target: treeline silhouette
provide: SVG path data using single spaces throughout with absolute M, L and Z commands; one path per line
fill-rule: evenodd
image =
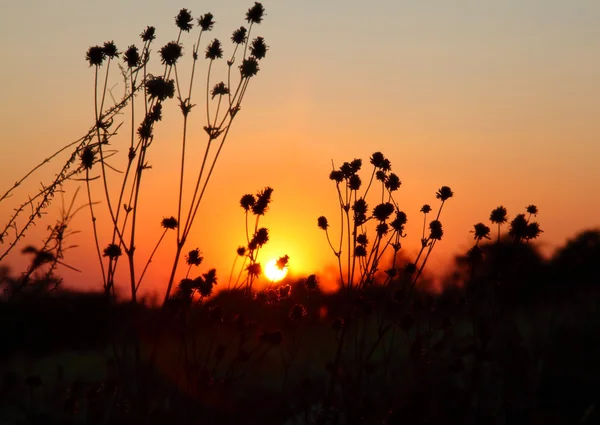
M 597 404 L 600 398 L 599 289 L 600 230 L 589 230 L 578 235 L 546 260 L 534 246 L 504 239 L 479 245 L 483 256 L 458 256 L 454 270 L 445 277 L 445 289 L 440 295 L 415 288 L 413 292 L 374 284 L 358 293 L 344 290 L 330 294 L 321 293 L 316 276 L 272 287 L 251 299 L 242 290 L 222 291 L 203 301 L 175 297 L 165 308 L 154 308 L 147 304 L 115 303 L 103 294 L 43 290 L 43 283 L 0 303 L 1 371 L 3 375 L 0 417 L 3 423 L 299 423 L 395 424 L 453 423 L 543 424 L 598 423 Z M 338 342 L 344 333 L 355 349 L 346 348 L 341 361 Z M 4 289 L 17 282 L 5 268 L 0 275 Z M 340 381 L 331 390 L 332 375 Z

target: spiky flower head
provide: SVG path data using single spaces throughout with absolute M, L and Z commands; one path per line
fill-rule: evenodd
M 86 59 L 89 63 L 89 66 L 101 66 L 103 62 L 106 57 L 106 54 L 103 47 L 96 45 L 98 46 L 93 46 L 88 49 L 86 55 Z
M 385 236 L 388 232 L 389 231 L 389 227 L 387 223 L 382 223 L 384 222 L 380 223 L 376 226 L 376 232 L 379 237 Z
M 159 53 L 161 57 L 161 63 L 164 65 L 172 66 L 176 64 L 177 60 L 182 56 L 182 46 L 178 43 L 174 41 L 168 43 L 159 50 Z
M 120 53 L 119 53 L 114 41 L 104 42 L 103 49 L 105 54 L 108 58 L 112 59 L 119 56 Z
M 388 177 L 386 182 L 385 183 L 385 187 L 391 192 L 395 191 L 399 189 L 401 185 L 401 182 L 399 178 L 395 173 L 391 173 Z
M 390 224 L 393 229 L 401 233 L 403 232 L 404 228 L 404 226 L 407 222 L 407 217 L 406 213 L 403 212 L 398 210 L 394 219 Z
M 226 86 L 224 82 L 220 82 L 215 85 L 211 92 L 212 99 L 213 99 L 217 96 L 220 96 L 229 94 L 230 92 L 229 88 Z
M 354 250 L 354 256 L 357 257 L 366 257 L 367 253 L 366 248 L 362 245 L 358 245 Z
M 352 174 L 349 179 L 348 182 L 348 187 L 352 190 L 359 190 L 361 186 L 362 182 L 358 174 Z
M 140 35 L 141 39 L 145 42 L 149 42 L 154 40 L 156 38 L 155 31 L 155 27 L 151 26 L 148 26 Z
M 483 239 L 490 239 L 490 228 L 484 224 L 482 223 L 478 223 L 474 225 L 474 230 L 471 232 L 474 233 L 474 238 L 476 241 L 480 241 Z
M 377 168 L 381 168 L 384 163 L 385 158 L 384 155 L 380 152 L 374 152 L 370 158 L 370 162 L 373 166 Z
M 130 45 L 126 51 L 125 52 L 123 58 L 125 63 L 127 63 L 128 68 L 134 68 L 140 65 L 141 60 L 138 49 L 135 45 Z
M 387 175 L 385 171 L 381 170 L 377 170 L 375 174 L 375 176 L 377 180 L 382 182 L 385 183 L 387 179 Z
M 276 262 L 276 267 L 280 270 L 284 270 L 288 265 L 289 261 L 289 257 L 288 255 L 284 255 L 284 256 L 278 258 Z
M 538 210 L 537 206 L 533 205 L 528 205 L 526 209 L 527 213 L 528 213 L 535 216 L 536 215 L 538 214 Z
M 442 200 L 443 202 L 452 197 L 453 196 L 453 192 L 450 187 L 446 186 L 442 186 L 436 193 L 436 198 Z
M 244 59 L 242 63 L 239 68 L 241 73 L 242 78 L 250 78 L 256 75 L 260 69 L 258 65 L 258 62 L 256 58 L 251 56 L 245 59 Z
M 492 211 L 490 215 L 490 221 L 493 223 L 498 224 L 502 224 L 506 222 L 507 220 L 507 210 L 504 206 L 499 206 Z
M 255 2 L 254 6 L 253 6 L 247 10 L 246 15 L 246 19 L 248 23 L 253 23 L 260 24 L 262 21 L 264 14 L 265 10 L 262 4 L 258 2 Z
M 433 209 L 431 209 L 430 205 L 426 204 L 424 204 L 421 209 L 420 212 L 423 212 L 425 214 L 429 213 Z
M 253 242 L 259 247 L 260 247 L 267 243 L 269 239 L 268 229 L 266 228 L 261 228 L 256 231 L 256 232 L 253 237 L 251 242 Z
M 234 30 L 234 31 L 231 37 L 231 41 L 235 44 L 242 44 L 245 42 L 246 38 L 247 30 L 245 27 L 242 26 L 238 29 Z
M 247 273 L 251 276 L 256 277 L 260 276 L 262 272 L 262 268 L 260 263 L 253 263 L 249 265 L 248 265 L 246 269 Z
M 327 230 L 327 229 L 329 226 L 327 218 L 325 216 L 322 216 L 318 217 L 318 227 L 322 229 L 323 230 Z
M 206 13 L 199 18 L 197 19 L 198 23 L 202 31 L 211 31 L 215 23 L 213 19 L 214 17 L 212 13 Z
M 440 221 L 439 220 L 435 220 L 431 222 L 430 223 L 430 234 L 429 238 L 432 239 L 437 240 L 441 240 L 441 239 L 443 235 L 442 225 Z
M 266 187 L 266 188 L 258 192 L 256 196 L 256 201 L 252 208 L 253 214 L 258 215 L 264 215 L 267 211 L 269 205 L 271 201 L 271 196 L 274 190 L 270 187 Z
M 528 232 L 528 224 L 526 219 L 525 214 L 518 214 L 510 223 L 509 235 L 513 237 L 517 241 L 521 239 L 527 238 Z
M 223 57 L 223 50 L 221 46 L 221 42 L 217 39 L 214 39 L 207 47 L 205 54 L 205 57 L 212 60 L 219 59 Z
M 250 46 L 250 50 L 251 54 L 252 55 L 258 60 L 259 60 L 263 59 L 266 55 L 266 53 L 269 49 L 265 42 L 263 37 L 256 37 L 252 42 Z
M 391 215 L 394 211 L 394 205 L 389 202 L 385 202 L 387 203 L 382 203 L 377 205 L 373 210 L 373 214 L 372 214 L 374 218 L 382 222 L 387 220 Z
M 90 146 L 86 146 L 83 150 L 80 157 L 82 166 L 86 169 L 91 169 L 94 163 L 96 156 L 96 155 L 94 151 Z
M 356 241 L 359 245 L 366 246 L 368 245 L 368 238 L 366 233 L 362 233 L 358 235 Z
M 243 195 L 240 201 L 241 206 L 245 211 L 249 211 L 255 204 L 256 200 L 253 194 L 246 194 L 244 195 Z
M 526 238 L 529 239 L 536 239 L 543 231 L 540 227 L 538 222 L 530 222 L 527 227 Z
M 166 229 L 174 229 L 178 227 L 178 222 L 176 218 L 172 216 L 171 217 L 167 217 L 162 219 L 161 224 L 162 227 Z
M 178 28 L 182 31 L 189 32 L 193 27 L 193 23 L 192 25 L 193 18 L 190 11 L 183 7 L 175 18 L 175 22 Z
M 109 257 L 110 259 L 114 259 L 122 255 L 122 251 L 119 245 L 115 244 L 109 244 L 103 251 L 103 256 Z
M 301 304 L 295 304 L 290 311 L 288 317 L 289 315 L 290 320 L 295 321 L 299 321 L 303 319 L 307 314 L 307 311 L 305 307 Z
M 175 90 L 174 79 L 165 80 L 162 76 L 154 77 L 151 74 L 146 82 L 146 88 L 148 95 L 151 99 L 155 98 L 160 101 L 163 101 L 174 96 Z
M 203 259 L 200 252 L 199 248 L 195 248 L 195 249 L 189 251 L 187 255 L 186 256 L 186 263 L 190 266 L 195 265 L 193 266 L 198 266 L 202 263 Z
M 344 174 L 342 171 L 338 170 L 335 170 L 330 173 L 329 178 L 337 183 L 338 183 L 342 182 L 344 178 Z
M 315 274 L 311 274 L 305 279 L 304 284 L 309 291 L 317 290 L 318 286 L 318 280 L 316 275 Z
M 242 246 L 239 246 L 236 251 L 237 255 L 240 256 L 244 256 L 246 253 L 246 247 Z

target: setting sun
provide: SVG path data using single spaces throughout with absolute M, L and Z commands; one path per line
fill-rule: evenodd
M 264 272 L 267 279 L 274 282 L 282 280 L 287 274 L 288 270 L 287 266 L 282 269 L 278 267 L 276 259 L 272 259 L 266 264 Z

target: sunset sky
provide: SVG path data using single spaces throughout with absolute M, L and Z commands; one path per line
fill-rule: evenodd
M 565 0 L 445 1 L 264 0 L 267 16 L 252 34 L 264 36 L 270 48 L 251 84 L 214 174 L 188 246 L 200 248 L 206 258 L 201 270 L 216 266 L 222 283 L 227 281 L 237 246 L 244 243 L 244 217 L 239 198 L 269 185 L 274 188 L 272 207 L 261 223 L 270 229 L 271 238 L 260 258 L 265 261 L 284 254 L 290 255 L 290 270 L 298 274 L 328 272 L 335 259 L 315 221 L 319 215 L 337 218 L 335 185 L 327 178 L 332 165 L 361 157 L 366 164 L 373 151 L 384 152 L 403 183 L 396 197 L 409 219 L 403 249 L 410 259 L 419 244 L 422 220 L 419 210 L 424 203 L 436 205 L 435 192 L 445 184 L 456 193 L 443 209 L 444 238 L 435 248 L 429 272 L 443 275 L 452 256 L 471 247 L 473 224 L 487 221 L 491 210 L 504 204 L 511 218 L 531 204 L 537 205 L 543 233 L 538 243 L 548 254 L 582 229 L 600 227 L 600 142 L 600 52 L 600 3 L 596 0 Z M 0 192 L 55 150 L 85 134 L 94 121 L 93 87 L 94 71 L 84 59 L 87 48 L 113 39 L 122 52 L 132 43 L 142 46 L 138 35 L 148 24 L 158 28 L 154 52 L 177 36 L 174 18 L 180 8 L 189 8 L 195 17 L 210 11 L 215 15 L 216 27 L 202 42 L 204 46 L 215 36 L 225 43 L 225 57 L 231 52 L 230 33 L 244 23 L 244 13 L 254 2 L 240 0 L 191 2 L 153 1 L 10 0 L 0 5 L 0 49 L 2 53 L 0 109 Z M 147 176 L 139 254 L 145 260 L 160 234 L 160 219 L 176 214 L 176 206 L 182 117 L 174 100 L 169 101 L 149 155 L 152 169 Z M 101 288 L 88 211 L 83 209 L 73 226 L 81 232 L 71 240 L 80 246 L 70 251 L 68 263 L 85 271 L 81 274 L 64 271 L 67 285 L 91 290 Z M 191 113 L 190 148 L 199 155 L 205 146 L 203 96 L 206 62 L 202 61 L 195 94 L 200 106 Z M 163 292 L 175 242 L 171 234 L 151 265 L 148 287 Z M 0 216 L 5 223 L 14 207 L 63 164 L 52 163 L 0 206 Z M 198 33 L 183 37 L 184 55 L 179 65 L 184 75 L 189 75 L 192 45 Z M 213 84 L 225 78 L 224 60 L 213 69 Z M 45 224 L 31 231 L 29 243 L 38 243 L 44 235 Z M 124 90 L 117 72 L 111 78 L 117 98 Z M 128 140 L 115 138 L 114 147 L 125 153 Z M 161 68 L 156 54 L 150 67 Z M 76 204 L 86 203 L 82 189 Z M 12 264 L 22 264 L 22 259 L 12 256 Z M 123 157 L 112 164 L 122 169 Z

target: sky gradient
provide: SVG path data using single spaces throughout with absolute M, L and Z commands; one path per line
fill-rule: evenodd
M 538 243 L 547 254 L 583 229 L 600 227 L 600 201 L 597 195 L 600 181 L 600 121 L 596 116 L 600 106 L 600 3 L 594 0 L 420 1 L 316 1 L 264 1 L 266 18 L 253 34 L 264 36 L 270 49 L 250 87 L 220 159 L 189 242 L 189 248 L 199 247 L 204 254 L 206 267 L 217 267 L 222 281 L 226 281 L 238 246 L 244 243 L 244 216 L 239 204 L 240 197 L 269 185 L 274 188 L 273 203 L 262 223 L 271 230 L 271 238 L 261 256 L 264 261 L 280 255 L 290 255 L 290 271 L 302 274 L 327 272 L 335 259 L 316 223 L 317 216 L 337 217 L 335 185 L 328 180 L 332 159 L 336 165 L 380 151 L 388 157 L 403 183 L 396 197 L 409 219 L 403 250 L 413 257 L 420 239 L 421 204 L 435 204 L 435 191 L 445 184 L 456 192 L 443 212 L 444 239 L 434 249 L 430 272 L 443 275 L 453 254 L 466 251 L 472 243 L 472 224 L 487 221 L 491 210 L 504 204 L 511 218 L 530 204 L 538 205 L 543 233 Z M 244 24 L 244 13 L 254 2 L 235 0 L 173 3 L 161 1 L 9 1 L 0 6 L 0 46 L 3 56 L 0 79 L 5 82 L 0 100 L 0 192 L 59 147 L 82 136 L 93 122 L 93 70 L 84 59 L 87 48 L 113 39 L 121 51 L 133 43 L 140 45 L 138 35 L 147 24 L 158 28 L 154 51 L 178 35 L 173 19 L 181 7 L 189 8 L 195 17 L 210 11 L 217 22 L 212 35 L 225 42 L 225 54 L 232 52 L 228 41 L 232 30 Z M 170 101 L 157 131 L 150 161 L 142 222 L 145 243 L 139 246 L 141 258 L 146 258 L 160 233 L 160 219 L 175 214 L 182 117 L 174 101 Z M 70 252 L 69 264 L 85 270 L 83 275 L 65 272 L 67 284 L 88 289 L 100 286 L 92 245 L 88 210 L 82 210 L 74 224 L 82 232 L 72 238 L 80 246 Z M 162 248 L 151 269 L 151 285 L 162 291 L 175 244 L 172 237 Z M 8 217 L 14 204 L 56 171 L 56 164 L 35 177 L 12 198 L 0 204 L 0 218 Z M 199 154 L 205 146 L 203 108 L 191 114 L 190 140 Z M 181 68 L 188 72 L 194 34 L 183 38 L 184 50 Z M 41 239 L 43 225 L 30 234 L 32 244 Z M 224 78 L 224 64 L 214 72 L 214 83 Z M 197 84 L 197 96 L 202 97 L 202 84 Z M 86 203 L 82 192 L 78 204 Z

